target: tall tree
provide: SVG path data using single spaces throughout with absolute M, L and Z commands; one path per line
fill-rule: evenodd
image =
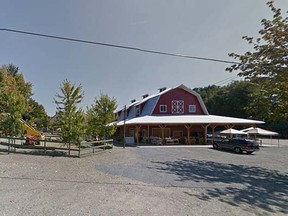
M 7 65 L 3 65 L 0 69 L 0 111 L 2 118 L 2 125 L 1 123 L 2 130 L 16 135 L 21 132 L 19 123 L 18 119 L 23 118 L 30 123 L 34 125 L 36 123 L 38 128 L 40 128 L 47 124 L 48 117 L 43 106 L 39 104 L 34 100 L 32 98 L 32 83 L 25 81 L 24 76 L 19 70 L 19 68 L 12 64 Z
M 20 73 L 19 68 L 12 64 L 8 64 L 10 65 L 3 65 L 1 69 L 1 70 L 6 72 L 8 76 L 10 76 L 14 78 L 16 82 L 17 86 L 18 89 L 25 98 L 28 101 L 31 97 L 33 95 L 32 92 L 32 83 L 28 82 L 26 82 L 22 73 Z
M 234 71 L 241 71 L 237 74 L 258 85 L 258 91 L 254 92 L 253 96 L 255 99 L 255 103 L 251 103 L 250 109 L 254 108 L 258 108 L 264 120 L 275 120 L 283 119 L 288 120 L 288 78 L 287 74 L 288 62 L 288 17 L 284 18 L 282 16 L 281 9 L 275 7 L 273 1 L 269 1 L 267 4 L 270 8 L 273 14 L 272 20 L 264 19 L 261 22 L 263 27 L 259 32 L 260 38 L 255 39 L 252 37 L 246 36 L 242 37 L 250 44 L 253 45 L 254 52 L 249 51 L 244 54 L 231 53 L 228 55 L 240 61 L 240 64 L 235 64 L 225 70 Z
M 116 126 L 112 124 L 115 120 L 115 115 L 114 113 L 117 107 L 117 103 L 115 98 L 110 98 L 107 94 L 101 93 L 99 99 L 95 98 L 94 103 L 87 111 L 87 116 L 88 130 L 91 135 L 95 136 L 99 136 L 102 138 L 108 138 L 112 136 L 115 132 L 116 128 Z
M 61 129 L 61 135 L 62 139 L 65 143 L 69 143 L 80 144 L 81 141 L 85 132 L 85 122 L 84 115 L 83 111 L 76 106 L 82 102 L 84 95 L 81 85 L 76 86 L 75 84 L 71 84 L 68 80 L 64 80 L 60 87 L 61 93 L 56 95 L 57 98 L 54 100 L 57 106 L 57 111 L 59 121 L 59 125 Z
M 38 129 L 40 129 L 44 127 L 47 127 L 48 123 L 48 116 L 43 105 L 39 104 L 38 102 L 31 98 L 28 101 L 28 112 L 22 117 L 24 120 L 28 120 L 31 124 L 35 124 Z
M 26 111 L 27 109 L 27 105 L 25 97 L 19 90 L 17 83 L 14 77 L 8 74 L 6 70 L 2 67 L 0 71 L 0 106 L 1 120 L 0 127 L 2 131 L 5 135 L 17 135 L 21 133 L 21 128 L 19 120 Z
M 201 95 L 206 106 L 210 114 L 231 116 L 236 117 L 245 118 L 249 118 L 251 117 L 257 119 L 259 118 L 259 116 L 256 109 L 250 110 L 248 107 L 254 100 L 251 94 L 253 94 L 257 88 L 253 83 L 246 81 L 235 81 L 223 87 L 217 86 L 208 86 L 208 87 L 193 89 Z

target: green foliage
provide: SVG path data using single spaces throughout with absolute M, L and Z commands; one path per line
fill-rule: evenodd
M 255 114 L 256 110 L 249 110 L 250 104 L 254 100 L 252 95 L 258 87 L 251 82 L 245 81 L 235 81 L 228 85 L 223 87 L 212 85 L 214 86 L 210 86 L 203 88 L 193 89 L 200 94 L 210 114 L 229 116 L 244 118 L 253 118 L 257 119 L 259 116 Z
M 28 97 L 28 88 L 26 89 L 27 91 L 23 93 L 23 88 L 28 87 L 30 84 L 25 82 L 22 74 L 18 74 L 18 70 L 13 72 L 7 70 L 7 68 L 5 65 L 0 68 L 0 103 L 1 123 L 0 125 L 2 133 L 6 135 L 17 135 L 21 133 L 21 128 L 19 120 L 22 116 L 27 110 L 27 102 L 26 97 Z
M 47 125 L 48 117 L 43 106 L 38 104 L 35 100 L 32 99 L 32 85 L 30 82 L 26 82 L 22 73 L 19 72 L 19 68 L 11 64 L 7 65 L 3 65 L 0 69 L 0 103 L 1 123 L 0 125 L 2 132 L 8 135 L 17 135 L 21 133 L 21 129 L 19 119 L 24 118 L 34 125 L 36 123 L 38 128 L 40 128 Z
M 28 102 L 28 111 L 22 118 L 26 121 L 27 121 L 31 124 L 35 124 L 38 129 L 45 127 L 47 127 L 48 123 L 48 116 L 46 112 L 44 107 L 34 100 L 33 99 L 29 99 Z
M 278 120 L 280 121 L 276 121 L 266 122 L 267 128 L 269 130 L 273 131 L 277 131 L 279 133 L 282 138 L 286 138 L 287 140 L 288 136 L 288 121 L 282 120 Z
M 25 82 L 25 80 L 23 74 L 19 72 L 19 68 L 11 64 L 7 65 L 9 66 L 3 66 L 6 67 L 7 73 L 10 76 L 14 77 L 15 80 L 17 84 L 17 87 L 18 89 L 25 98 L 27 100 L 29 100 L 33 94 L 32 93 L 32 83 L 28 82 Z
M 241 71 L 237 74 L 244 77 L 248 80 L 254 83 L 258 86 L 258 91 L 254 92 L 253 96 L 255 99 L 254 103 L 251 103 L 250 110 L 254 107 L 261 107 L 261 116 L 266 120 L 279 120 L 283 119 L 288 120 L 288 78 L 287 74 L 288 58 L 287 54 L 288 52 L 288 17 L 284 18 L 282 16 L 281 10 L 274 7 L 272 0 L 267 3 L 274 15 L 272 20 L 263 19 L 261 23 L 263 27 L 258 33 L 262 36 L 256 40 L 252 37 L 245 36 L 243 37 L 249 44 L 253 45 L 254 52 L 247 51 L 244 55 L 232 53 L 228 55 L 239 60 L 241 64 L 235 64 L 225 70 L 231 71 Z
M 274 120 L 274 119 L 266 121 L 267 116 L 264 115 L 268 112 L 267 110 L 270 106 L 271 102 L 270 102 L 273 98 L 255 97 L 255 94 L 259 94 L 264 93 L 259 88 L 257 83 L 246 81 L 236 81 L 228 85 L 220 87 L 215 85 L 202 88 L 197 88 L 193 90 L 198 92 L 201 96 L 210 114 L 228 116 L 243 118 L 250 118 L 260 120 L 264 120 L 266 123 L 265 128 L 269 130 L 276 131 L 280 134 L 281 137 L 286 138 L 288 137 L 288 121 L 284 119 L 280 120 Z
M 77 86 L 71 84 L 68 80 L 64 80 L 60 86 L 61 94 L 56 95 L 57 99 L 54 100 L 57 106 L 57 112 L 59 123 L 61 130 L 61 134 L 62 140 L 66 143 L 71 143 L 80 144 L 80 143 L 85 132 L 85 120 L 83 111 L 76 106 L 82 102 L 84 94 L 82 91 L 82 85 Z
M 114 111 L 115 111 L 117 107 L 117 103 L 115 99 L 110 97 L 106 94 L 101 93 L 99 99 L 96 98 L 93 105 L 87 110 L 88 134 L 95 136 L 99 136 L 102 138 L 108 138 L 112 136 L 115 132 L 116 128 L 116 125 L 112 124 L 113 125 L 109 124 L 116 120 L 115 119 Z

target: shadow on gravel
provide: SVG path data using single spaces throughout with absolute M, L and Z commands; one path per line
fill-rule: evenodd
M 270 170 L 258 167 L 251 167 L 242 165 L 226 164 L 208 161 L 188 160 L 176 160 L 178 161 L 154 162 L 155 167 L 149 167 L 165 173 L 176 175 L 178 177 L 178 181 L 188 181 L 221 184 L 221 186 L 210 187 L 206 189 L 206 191 L 197 197 L 202 200 L 210 200 L 211 198 L 215 198 L 234 206 L 239 206 L 242 204 L 258 207 L 269 212 L 274 213 L 280 212 L 288 215 L 288 174 L 279 172 L 274 170 Z
M 65 152 L 61 151 L 47 151 L 45 152 L 40 150 L 32 151 L 24 151 L 10 152 L 10 153 L 6 150 L 1 149 L 0 151 L 0 155 L 16 154 L 33 155 L 39 156 L 39 155 L 43 156 L 58 157 L 68 157 L 69 155 Z M 70 156 L 70 157 L 74 157 L 72 156 Z
M 120 142 L 114 142 L 113 145 L 117 147 L 122 147 L 123 149 L 124 145 L 124 144 Z M 125 147 L 137 147 L 137 145 L 133 143 L 134 144 L 125 144 Z

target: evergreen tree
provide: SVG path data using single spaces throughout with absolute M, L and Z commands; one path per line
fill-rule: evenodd
M 57 106 L 59 125 L 61 129 L 61 134 L 62 140 L 66 143 L 71 143 L 80 144 L 81 141 L 85 132 L 85 120 L 83 111 L 76 106 L 82 102 L 84 94 L 82 91 L 82 85 L 75 86 L 75 84 L 72 85 L 68 80 L 64 80 L 60 87 L 61 93 L 56 95 L 57 99 L 54 100 Z
M 115 120 L 115 115 L 114 113 L 117 107 L 117 103 L 115 98 L 110 98 L 107 94 L 101 93 L 99 99 L 95 98 L 94 104 L 89 108 L 88 109 L 87 114 L 88 130 L 91 135 L 95 136 L 99 136 L 102 138 L 108 138 L 112 136 L 115 132 L 116 128 L 116 126 L 112 124 Z

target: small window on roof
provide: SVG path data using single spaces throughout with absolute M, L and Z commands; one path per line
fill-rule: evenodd
M 195 113 L 196 111 L 196 105 L 189 105 L 189 112 L 191 113 Z
M 167 112 L 167 105 L 160 105 L 160 112 L 162 113 Z

